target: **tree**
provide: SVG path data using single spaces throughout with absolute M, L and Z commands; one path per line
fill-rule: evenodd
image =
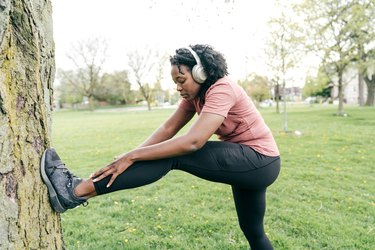
M 351 20 L 349 24 L 351 42 L 355 44 L 355 50 L 356 54 L 355 63 L 358 69 L 359 74 L 358 78 L 359 86 L 359 102 L 361 106 L 364 104 L 363 89 L 363 82 L 365 82 L 367 86 L 367 92 L 366 105 L 371 106 L 375 106 L 375 42 L 374 44 L 375 36 L 375 19 L 373 18 L 375 15 L 375 0 L 355 0 L 350 13 Z
M 47 190 L 41 179 L 39 168 L 41 156 L 45 148 L 50 145 L 51 116 L 54 73 L 55 69 L 53 36 L 52 31 L 51 4 L 50 0 L 42 1 L 29 0 L 31 1 L 0 1 L 0 8 L 0 249 L 63 249 L 63 242 L 59 215 L 52 211 L 48 199 Z
M 238 82 L 240 86 L 242 86 L 246 93 L 257 103 L 259 103 L 269 98 L 270 96 L 269 81 L 266 77 L 260 76 L 254 73 L 251 73 L 246 80 Z
M 271 74 L 271 78 L 275 85 L 276 112 L 279 112 L 279 107 L 280 85 L 282 85 L 283 92 L 282 92 L 284 104 L 284 131 L 288 130 L 287 124 L 286 101 L 286 90 L 287 73 L 295 66 L 298 61 L 300 49 L 303 39 L 300 28 L 293 20 L 291 16 L 286 15 L 287 6 L 284 7 L 279 5 L 281 9 L 279 16 L 272 18 L 269 22 L 270 34 L 267 43 L 266 53 L 268 57 L 268 64 Z
M 72 70 L 59 70 L 57 75 L 59 76 L 60 80 L 60 84 L 57 88 L 59 98 L 58 96 L 59 105 L 66 104 L 71 104 L 74 109 L 78 103 L 79 104 L 83 102 L 83 93 L 78 90 L 77 89 L 77 81 L 78 77 L 76 72 Z
M 165 62 L 166 58 L 164 55 L 159 54 L 159 52 L 148 48 L 146 48 L 141 51 L 139 50 L 135 50 L 129 53 L 128 52 L 129 65 L 134 77 L 136 84 L 139 88 L 140 93 L 147 103 L 148 110 L 151 110 L 151 103 L 153 99 L 153 86 L 159 82 L 162 76 L 161 71 Z
M 90 110 L 94 110 L 94 94 L 97 89 L 100 82 L 101 77 L 102 73 L 102 67 L 104 63 L 106 58 L 107 44 L 105 40 L 98 38 L 93 38 L 82 41 L 80 41 L 73 45 L 70 53 L 67 57 L 72 61 L 76 68 L 75 70 L 76 74 L 74 79 L 70 79 L 71 84 L 75 85 L 77 91 L 84 96 L 88 98 Z M 73 75 L 64 75 L 67 71 L 61 71 L 65 78 L 68 78 Z
M 339 102 L 337 115 L 345 115 L 344 108 L 344 90 L 346 83 L 343 76 L 348 67 L 353 65 L 353 63 L 357 58 L 356 51 L 358 51 L 358 39 L 353 39 L 353 33 L 358 34 L 358 29 L 362 26 L 361 21 L 364 16 L 357 18 L 355 13 L 358 6 L 363 4 L 361 0 L 332 1 L 330 0 L 305 0 L 302 4 L 298 6 L 299 11 L 305 15 L 307 36 L 309 37 L 309 42 L 306 47 L 311 51 L 315 51 L 322 59 L 323 64 L 330 68 L 334 68 L 334 75 L 329 76 L 337 79 L 338 95 Z
M 135 98 L 133 91 L 131 90 L 131 86 L 130 82 L 128 78 L 128 73 L 125 71 L 115 71 L 117 72 L 103 74 L 100 82 L 94 94 L 95 98 L 98 100 L 106 101 L 112 104 L 117 104 L 119 103 L 124 104 L 128 104 L 134 102 Z
M 304 97 L 314 96 L 315 97 L 321 97 L 325 99 L 326 100 L 331 97 L 332 81 L 327 75 L 323 69 L 321 66 L 318 71 L 318 73 L 316 77 L 307 76 L 305 84 L 303 88 L 303 93 Z

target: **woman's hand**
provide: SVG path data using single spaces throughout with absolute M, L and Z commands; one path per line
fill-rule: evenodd
M 90 178 L 93 178 L 93 182 L 97 182 L 110 175 L 112 175 L 111 179 L 110 180 L 107 185 L 107 188 L 111 186 L 115 179 L 130 166 L 134 163 L 132 162 L 125 154 L 118 157 L 111 163 L 105 167 L 94 173 L 90 175 Z

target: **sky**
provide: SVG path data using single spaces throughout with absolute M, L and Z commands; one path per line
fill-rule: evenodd
M 175 0 L 139 0 L 135 1 L 117 0 L 52 0 L 56 59 L 56 68 L 61 69 L 74 69 L 73 64 L 67 56 L 71 50 L 73 45 L 80 41 L 96 38 L 104 39 L 108 46 L 107 56 L 104 66 L 106 72 L 126 69 L 126 54 L 133 50 L 149 47 L 165 51 L 170 55 L 174 54 L 175 49 L 198 43 L 211 45 L 216 49 L 223 53 L 227 60 L 230 76 L 236 80 L 242 79 L 251 72 L 255 72 L 261 75 L 267 75 L 266 63 L 263 54 L 264 46 L 267 33 L 267 20 L 278 11 L 273 0 L 252 1 L 246 0 L 191 0 L 187 1 Z M 166 78 L 163 86 L 173 86 L 172 79 Z

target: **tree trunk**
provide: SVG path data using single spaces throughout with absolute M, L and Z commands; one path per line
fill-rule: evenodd
M 89 109 L 90 111 L 94 111 L 95 109 L 94 98 L 91 94 L 88 98 Z
M 344 114 L 345 116 L 344 107 L 344 89 L 342 77 L 343 77 L 343 71 L 339 71 L 338 74 L 338 94 L 339 102 L 337 115 L 343 116 Z
M 52 29 L 51 4 L 49 0 L 0 0 L 0 7 L 0 249 L 64 249 L 59 215 L 52 211 L 48 199 L 47 190 L 41 179 L 39 168 L 41 155 L 50 142 L 51 115 L 52 103 L 52 86 L 55 71 L 54 58 L 54 47 Z
M 364 77 L 365 83 L 366 81 L 367 89 L 367 95 L 366 106 L 374 106 L 375 104 L 375 74 L 372 74 L 372 78 L 371 79 L 367 76 Z
M 358 75 L 358 102 L 359 106 L 364 106 L 365 103 L 364 98 L 364 85 L 363 76 L 360 71 Z
M 148 111 L 151 111 L 151 101 L 149 100 L 147 100 L 147 105 Z
M 287 132 L 288 131 L 287 118 L 286 102 L 286 86 L 285 79 L 283 79 L 283 96 L 284 118 L 284 122 L 283 129 L 284 127 L 284 132 Z
M 278 84 L 276 84 L 275 89 L 275 93 L 276 109 L 276 113 L 280 113 L 279 102 L 280 98 L 279 100 L 280 94 L 280 85 Z

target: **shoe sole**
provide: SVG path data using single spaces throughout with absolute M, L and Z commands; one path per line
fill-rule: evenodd
M 64 208 L 60 202 L 58 198 L 57 193 L 48 177 L 46 172 L 45 169 L 45 157 L 47 150 L 45 150 L 42 157 L 40 167 L 41 174 L 43 181 L 46 185 L 48 189 L 48 191 L 50 202 L 52 207 L 56 212 L 61 213 L 65 212 L 67 209 Z

